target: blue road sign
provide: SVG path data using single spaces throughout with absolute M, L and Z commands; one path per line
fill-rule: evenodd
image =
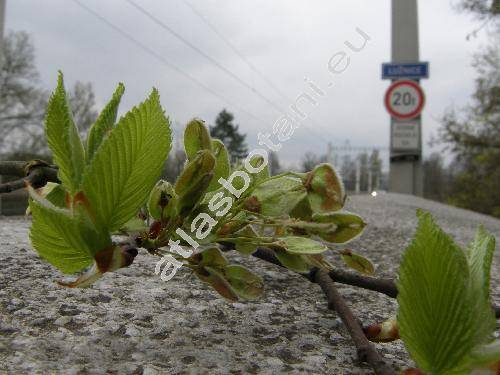
M 396 79 L 405 78 L 416 79 L 429 78 L 429 62 L 421 62 L 419 63 L 382 63 L 382 79 Z

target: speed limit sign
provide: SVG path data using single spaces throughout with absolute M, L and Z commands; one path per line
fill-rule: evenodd
M 385 95 L 385 106 L 390 115 L 397 119 L 412 119 L 420 114 L 424 105 L 425 100 L 423 91 L 416 81 L 409 80 L 398 80 L 390 85 Z

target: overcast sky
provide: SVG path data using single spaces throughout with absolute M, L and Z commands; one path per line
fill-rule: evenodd
M 130 35 L 155 54 L 156 58 L 70 0 L 7 0 L 6 30 L 26 30 L 33 36 L 42 84 L 48 88 L 54 88 L 58 68 L 64 72 L 67 86 L 77 80 L 93 82 L 98 106 L 104 105 L 119 81 L 124 82 L 127 90 L 120 110 L 125 110 L 143 100 L 154 85 L 159 89 L 162 103 L 171 119 L 183 124 L 196 115 L 211 124 L 220 110 L 225 107 L 234 114 L 251 147 L 256 146 L 257 132 L 270 130 L 280 114 L 275 107 L 287 108 L 291 103 L 280 95 L 262 79 L 203 22 L 183 0 L 133 0 L 232 73 L 233 77 L 184 44 L 124 0 L 79 0 L 85 5 Z M 390 82 L 380 80 L 380 64 L 390 60 L 390 0 L 332 0 L 301 1 L 281 0 L 186 0 L 232 44 L 287 97 L 292 99 L 309 89 L 303 78 L 309 78 L 328 93 L 308 113 L 312 120 L 295 132 L 291 140 L 284 144 L 279 156 L 282 161 L 295 164 L 306 151 L 325 153 L 328 141 L 340 146 L 347 140 L 355 146 L 389 146 L 389 117 L 383 106 L 383 94 Z M 477 38 L 467 41 L 465 36 L 479 26 L 471 16 L 457 13 L 452 6 L 454 0 L 419 0 L 420 60 L 430 62 L 430 79 L 421 82 L 427 98 L 423 116 L 424 139 L 428 140 L 439 126 L 438 119 L 449 106 L 459 107 L 466 104 L 473 90 L 475 73 L 471 65 L 472 55 L 487 42 L 485 33 L 480 33 Z M 351 60 L 349 68 L 335 79 L 335 87 L 326 88 L 332 77 L 327 69 L 328 58 L 340 51 L 349 52 Z M 357 54 L 348 50 L 344 42 L 361 43 L 356 26 L 371 37 L 363 50 Z M 211 91 L 204 89 L 169 67 L 166 61 L 196 79 Z M 429 153 L 429 147 L 425 145 L 424 153 Z

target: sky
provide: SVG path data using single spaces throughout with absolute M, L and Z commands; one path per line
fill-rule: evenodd
M 123 82 L 127 89 L 120 108 L 123 113 L 146 98 L 152 87 L 158 88 L 163 106 L 173 123 L 177 135 L 191 118 L 199 117 L 212 125 L 218 112 L 225 108 L 233 113 L 251 149 L 256 147 L 258 132 L 271 132 L 274 124 L 302 92 L 311 92 L 307 82 L 313 82 L 327 93 L 306 110 L 308 117 L 283 146 L 278 155 L 283 164 L 297 165 L 305 152 L 326 153 L 328 144 L 387 148 L 389 144 L 389 116 L 383 105 L 383 96 L 390 82 L 381 78 L 381 63 L 390 61 L 390 0 L 332 0 L 297 1 L 285 0 L 132 0 L 164 26 L 157 24 L 126 0 L 77 0 L 96 13 L 98 17 L 79 6 L 76 0 L 7 0 L 6 30 L 24 30 L 32 35 L 36 51 L 36 61 L 43 87 L 53 89 L 59 69 L 63 71 L 68 87 L 78 80 L 93 83 L 98 108 L 106 104 L 118 82 Z M 465 37 L 480 25 L 471 15 L 457 13 L 453 6 L 455 0 L 419 0 L 420 60 L 430 62 L 430 78 L 420 82 L 427 98 L 422 116 L 425 155 L 434 150 L 426 143 L 439 127 L 439 119 L 447 109 L 466 105 L 474 89 L 475 72 L 471 65 L 473 54 L 488 42 L 484 32 L 467 41 Z M 328 87 L 333 78 L 328 69 L 329 58 L 339 52 L 346 52 L 351 60 L 348 69 L 334 77 L 334 86 Z M 370 37 L 362 51 L 354 52 L 346 48 L 346 41 L 358 46 L 363 41 L 358 29 Z M 176 38 L 166 28 L 181 36 L 188 44 Z M 122 31 L 118 31 L 104 22 L 109 22 Z

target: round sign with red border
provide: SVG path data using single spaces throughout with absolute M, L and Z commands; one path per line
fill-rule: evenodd
M 397 119 L 412 119 L 420 114 L 424 106 L 425 98 L 423 91 L 417 82 L 410 80 L 398 80 L 391 84 L 387 90 L 384 101 L 386 108 L 390 115 Z

